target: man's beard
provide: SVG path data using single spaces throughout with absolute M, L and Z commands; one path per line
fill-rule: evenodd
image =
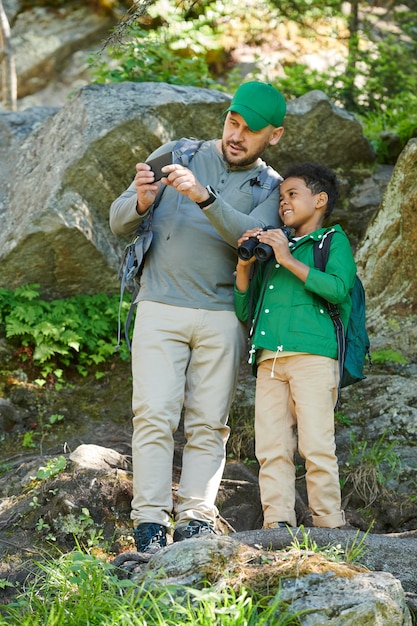
M 261 149 L 254 153 L 248 154 L 248 153 L 237 160 L 231 161 L 228 159 L 226 151 L 228 145 L 222 140 L 222 151 L 223 157 L 227 164 L 232 168 L 244 168 L 253 165 L 262 155 L 266 148 L 269 144 L 269 141 L 265 141 Z

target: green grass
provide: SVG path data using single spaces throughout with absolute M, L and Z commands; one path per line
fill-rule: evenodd
M 56 558 L 49 556 L 42 562 L 32 563 L 32 571 L 36 566 L 36 572 L 29 577 L 24 584 L 16 587 L 13 601 L 0 606 L 0 626 L 12 624 L 18 626 L 182 626 L 300 626 L 302 612 L 293 611 L 290 604 L 280 599 L 282 579 L 298 577 L 312 572 L 313 553 L 317 555 L 318 571 L 332 571 L 344 577 L 347 568 L 356 564 L 363 554 L 367 532 L 361 539 L 358 533 L 343 549 L 341 545 L 319 547 L 302 525 L 286 550 L 265 552 L 261 567 L 253 568 L 245 555 L 235 563 L 228 574 L 219 571 L 196 588 L 166 583 L 163 571 L 137 574 L 135 580 L 119 578 L 115 570 L 95 541 L 95 548 L 85 548 L 77 541 L 77 548 Z M 7 579 L 0 579 L 0 589 L 14 587 Z
M 244 588 L 237 592 L 227 586 L 218 591 L 212 587 L 197 589 L 180 586 L 159 586 L 148 579 L 138 585 L 130 580 L 119 580 L 110 564 L 93 556 L 77 550 L 48 563 L 38 564 L 39 572 L 18 593 L 15 601 L 7 605 L 0 605 L 0 625 L 13 624 L 21 626 L 121 626 L 181 626 L 198 624 L 202 626 L 238 626 L 265 625 L 283 626 L 300 624 L 299 617 L 288 612 L 277 595 L 262 597 Z

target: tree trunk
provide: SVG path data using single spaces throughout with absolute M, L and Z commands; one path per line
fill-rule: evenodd
M 2 95 L 3 105 L 6 110 L 16 111 L 17 98 L 17 82 L 14 55 L 11 43 L 11 37 L 8 19 L 3 7 L 2 1 L 0 0 L 0 55 L 2 74 Z
M 349 33 L 348 48 L 348 53 L 346 69 L 346 79 L 345 100 L 344 104 L 347 110 L 355 110 L 356 106 L 356 94 L 355 83 L 357 59 L 358 55 L 359 37 L 359 0 L 352 0 L 350 3 L 350 14 L 348 22 Z

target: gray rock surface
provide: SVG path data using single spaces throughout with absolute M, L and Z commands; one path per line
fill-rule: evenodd
M 0 113 L 1 181 L 0 246 L 0 285 L 12 288 L 30 282 L 39 284 L 45 297 L 66 297 L 77 293 L 118 292 L 117 270 L 125 243 L 111 235 L 108 223 L 109 205 L 133 180 L 135 164 L 164 142 L 184 136 L 196 136 L 207 139 L 220 136 L 224 112 L 231 97 L 216 90 L 174 86 L 161 83 L 123 83 L 118 85 L 90 85 L 83 88 L 61 109 L 31 109 L 18 113 Z M 267 151 L 266 160 L 280 170 L 301 157 L 307 160 L 316 159 L 318 150 L 322 160 L 340 168 L 346 181 L 345 198 L 348 203 L 347 190 L 356 185 L 356 205 L 362 206 L 358 196 L 363 180 L 350 180 L 350 170 L 372 157 L 369 145 L 354 118 L 331 104 L 322 92 L 310 92 L 289 106 L 287 142 Z M 330 144 L 319 149 L 317 128 L 324 124 L 332 124 L 333 133 L 344 139 L 344 150 L 335 155 Z M 288 147 L 294 140 L 300 152 L 290 153 Z M 383 195 L 380 185 L 377 199 Z M 349 211 L 343 212 L 348 222 Z M 374 176 L 372 185 L 379 185 Z

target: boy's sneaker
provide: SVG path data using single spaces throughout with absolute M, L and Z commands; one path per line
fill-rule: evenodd
M 136 547 L 139 552 L 153 554 L 155 553 L 167 545 L 166 534 L 166 527 L 156 523 L 141 523 L 133 531 Z
M 198 535 L 209 534 L 217 534 L 212 526 L 208 523 L 204 521 L 196 520 L 191 520 L 185 524 L 181 524 L 176 527 L 174 533 L 173 537 L 173 541 L 176 542 L 184 540 Z
M 273 522 L 267 523 L 263 525 L 263 529 L 267 529 L 286 528 L 291 528 L 291 525 L 288 523 L 283 521 L 279 521 L 277 522 Z

